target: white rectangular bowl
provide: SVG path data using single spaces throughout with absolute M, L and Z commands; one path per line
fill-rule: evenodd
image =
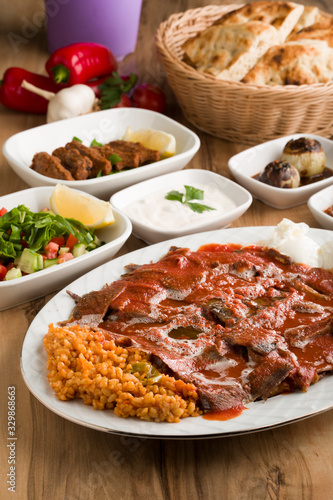
M 200 140 L 194 132 L 163 114 L 144 109 L 128 108 L 117 108 L 88 114 L 40 126 L 15 134 L 6 141 L 3 146 L 3 153 L 13 170 L 30 186 L 54 186 L 59 183 L 65 184 L 69 187 L 81 190 L 103 199 L 109 199 L 112 193 L 136 183 L 156 176 L 183 169 L 193 157 L 200 147 Z M 171 157 L 143 166 L 111 175 L 92 179 L 69 181 L 54 179 L 35 172 L 30 167 L 34 153 L 45 152 L 51 154 L 54 149 L 65 145 L 72 140 L 74 136 L 80 138 L 87 147 L 94 138 L 99 143 L 104 143 L 122 138 L 128 126 L 133 130 L 149 128 L 165 131 L 175 136 L 176 140 L 176 154 Z
M 130 221 L 124 214 L 114 209 L 115 222 L 110 226 L 96 231 L 96 235 L 106 244 L 94 250 L 64 263 L 15 279 L 7 281 L 0 281 L 0 310 L 6 309 L 47 294 L 63 287 L 85 273 L 110 260 L 123 245 L 130 235 L 132 228 Z M 24 204 L 32 211 L 36 212 L 50 206 L 50 197 L 54 187 L 39 187 L 25 190 L 4 196 L 0 198 L 0 208 L 4 207 L 9 210 L 19 205 Z
M 227 226 L 233 221 L 238 218 L 248 209 L 252 202 L 252 197 L 250 193 L 234 182 L 227 178 L 213 172 L 205 170 L 193 169 L 187 169 L 182 171 L 172 173 L 131 186 L 113 195 L 110 200 L 112 206 L 121 211 L 125 209 L 127 205 L 148 196 L 158 190 L 162 189 L 173 190 L 177 184 L 188 185 L 198 187 L 204 184 L 209 186 L 216 196 L 224 194 L 234 201 L 236 207 L 231 210 L 224 212 L 218 212 L 208 221 L 192 224 L 184 228 L 174 228 L 166 229 L 149 227 L 133 217 L 129 217 L 133 228 L 133 234 L 150 244 L 159 242 L 181 236 L 222 228 Z
M 263 171 L 267 164 L 276 160 L 280 160 L 283 149 L 286 144 L 289 140 L 304 137 L 312 138 L 320 142 L 327 158 L 327 167 L 333 169 L 333 141 L 320 136 L 309 134 L 294 134 L 260 144 L 244 151 L 230 158 L 228 163 L 229 169 L 234 179 L 244 187 L 250 191 L 253 196 L 268 205 L 278 209 L 285 209 L 300 205 L 307 202 L 311 195 L 329 185 L 333 183 L 333 176 L 324 180 L 307 185 L 292 189 L 286 189 L 274 187 L 254 179 L 253 176 Z

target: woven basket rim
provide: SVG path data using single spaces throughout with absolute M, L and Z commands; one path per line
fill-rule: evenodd
M 205 74 L 198 71 L 187 64 L 165 43 L 165 36 L 173 27 L 185 18 L 191 21 L 191 25 L 195 25 L 198 14 L 202 14 L 211 11 L 217 14 L 222 14 L 231 11 L 244 5 L 245 4 L 229 4 L 225 5 L 209 5 L 202 7 L 190 9 L 183 12 L 173 14 L 165 21 L 161 22 L 156 32 L 155 39 L 155 44 L 160 55 L 166 59 L 179 73 L 183 73 L 184 77 L 198 82 L 215 86 L 220 90 L 224 88 L 233 89 L 242 89 L 257 94 L 258 92 L 275 94 L 300 93 L 305 95 L 314 91 L 318 91 L 331 93 L 333 88 L 333 82 L 296 85 L 260 85 L 216 79 L 213 75 Z

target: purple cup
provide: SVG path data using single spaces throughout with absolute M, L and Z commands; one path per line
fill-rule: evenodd
M 135 50 L 140 20 L 142 0 L 45 0 L 48 48 L 51 53 L 60 47 L 79 42 L 90 42 L 99 43 L 108 47 L 119 61 Z

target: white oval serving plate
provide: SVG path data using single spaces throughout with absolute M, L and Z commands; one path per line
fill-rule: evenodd
M 232 243 L 245 245 L 260 242 L 271 234 L 273 227 L 244 227 L 232 228 L 186 236 L 153 245 L 122 256 L 86 274 L 68 286 L 49 301 L 33 320 L 26 334 L 21 353 L 21 369 L 25 383 L 34 396 L 44 405 L 58 415 L 74 423 L 101 431 L 124 435 L 164 439 L 188 439 L 211 438 L 239 435 L 269 429 L 301 420 L 315 415 L 333 408 L 333 391 L 332 376 L 328 375 L 311 387 L 306 393 L 298 392 L 271 397 L 265 402 L 259 401 L 248 404 L 246 409 L 239 417 L 225 421 L 212 421 L 199 417 L 182 419 L 179 423 L 158 423 L 129 418 L 125 419 L 117 417 L 112 410 L 95 410 L 78 399 L 66 402 L 58 400 L 48 382 L 46 366 L 47 356 L 42 342 L 50 323 L 54 324 L 68 318 L 74 306 L 74 302 L 65 290 L 81 296 L 93 290 L 99 290 L 106 284 L 118 279 L 123 272 L 126 265 L 134 263 L 140 265 L 156 261 L 166 254 L 171 246 L 185 247 L 194 250 L 207 243 Z M 332 238 L 332 233 L 319 229 L 309 229 L 309 236 L 321 244 Z

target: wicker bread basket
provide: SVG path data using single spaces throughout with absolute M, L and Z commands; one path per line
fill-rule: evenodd
M 183 55 L 182 45 L 186 40 L 207 27 L 228 11 L 240 7 L 240 5 L 223 6 L 211 5 L 201 8 L 194 9 L 172 15 L 164 22 L 160 24 L 156 34 L 156 47 L 169 84 L 175 94 L 184 115 L 189 122 L 202 131 L 225 140 L 246 144 L 253 144 L 296 133 L 310 133 L 328 137 L 333 134 L 333 83 L 295 86 L 260 86 L 216 80 L 213 76 L 200 73 L 182 61 Z

